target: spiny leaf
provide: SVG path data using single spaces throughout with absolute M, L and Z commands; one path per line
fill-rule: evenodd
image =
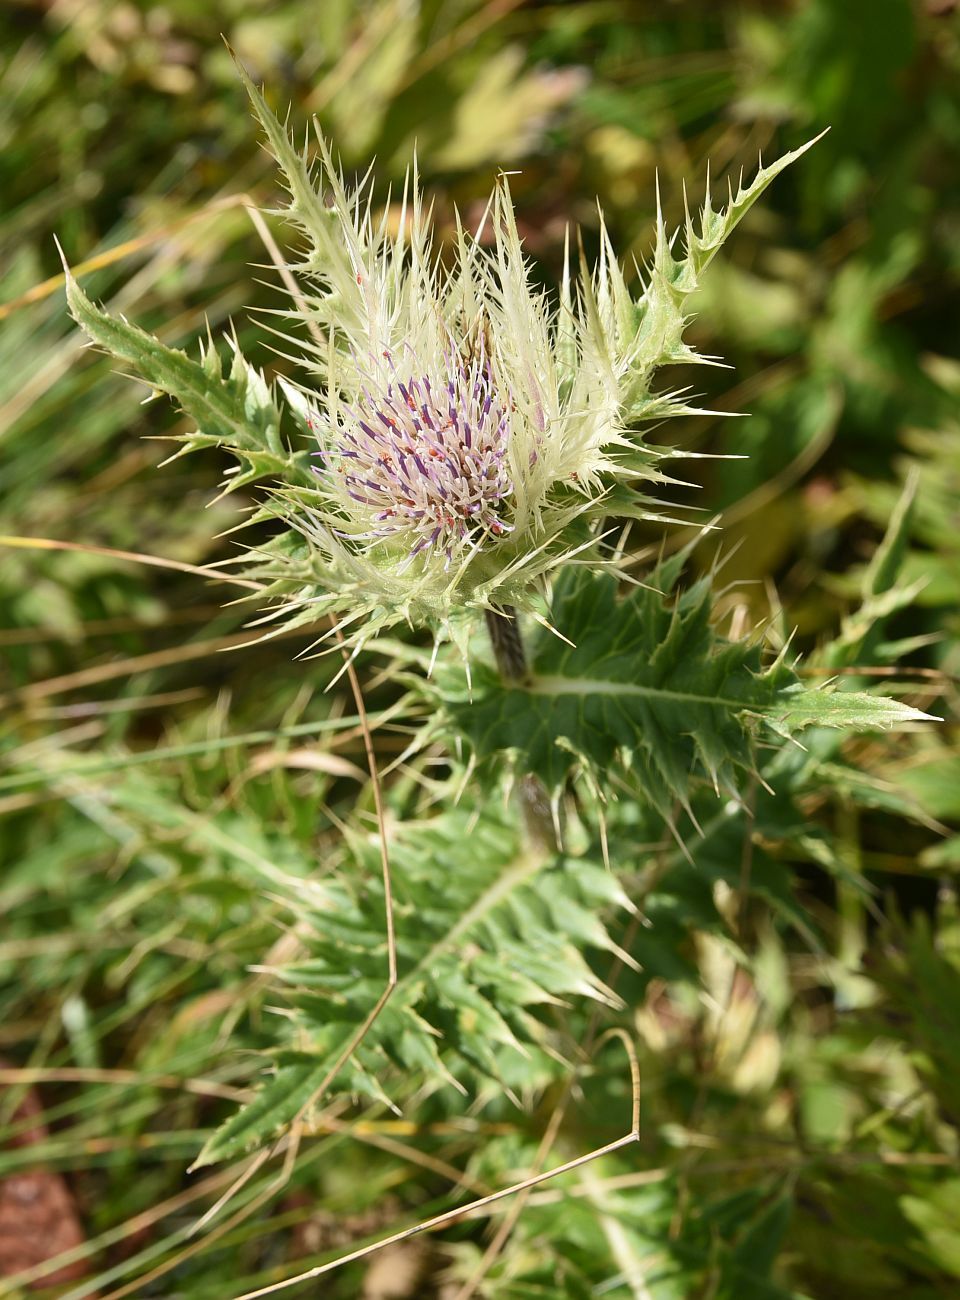
M 211 343 L 204 351 L 201 362 L 194 361 L 181 350 L 168 347 L 147 332 L 121 318 L 115 318 L 92 302 L 67 272 L 67 298 L 71 313 L 84 332 L 99 346 L 131 366 L 156 391 L 170 395 L 197 424 L 198 432 L 183 439 L 185 452 L 202 446 L 223 445 L 230 449 L 246 467 L 243 480 L 274 478 L 311 486 L 305 455 L 294 455 L 285 447 L 280 432 L 280 414 L 262 374 L 247 363 L 236 346 L 229 374 L 224 376 L 220 357 Z
M 263 1087 L 255 1099 L 239 1110 L 217 1130 L 204 1146 L 191 1167 L 191 1171 L 238 1155 L 281 1127 L 310 1099 L 316 1085 L 317 1068 L 308 1064 L 287 1066 L 276 1073 Z
M 304 231 L 316 246 L 321 231 L 325 233 L 338 222 L 334 210 L 326 207 L 316 189 L 304 156 L 293 147 L 287 131 L 270 109 L 263 96 L 239 61 L 235 60 L 238 73 L 249 96 L 253 108 L 266 136 L 270 151 L 280 166 L 291 196 L 288 214 Z
M 687 215 L 685 238 L 687 251 L 686 262 L 678 264 L 681 269 L 672 281 L 687 294 L 695 289 L 698 279 L 734 229 L 765 190 L 778 175 L 806 152 L 825 135 L 824 131 L 795 150 L 788 152 L 767 167 L 760 166 L 754 180 L 746 187 L 740 182 L 735 193 L 731 189 L 728 207 L 714 210 L 712 206 L 709 184 L 700 216 L 700 232 L 696 233 L 691 216 Z M 657 254 L 666 263 L 669 248 L 661 241 L 662 222 L 659 224 Z
M 710 630 L 710 584 L 702 582 L 674 602 L 643 588 L 618 601 L 616 578 L 567 568 L 554 590 L 550 620 L 573 647 L 544 630 L 534 640 L 530 684 L 504 687 L 491 672 L 475 674 L 474 701 L 450 701 L 453 719 L 481 760 L 513 751 L 519 768 L 538 774 L 552 792 L 559 789 L 572 767 L 571 750 L 605 787 L 612 767 L 629 774 L 648 799 L 667 816 L 673 800 L 687 801 L 691 769 L 696 767 L 732 791 L 735 769 L 752 764 L 748 717 L 770 705 L 779 684 L 792 678 L 782 665 L 763 672 L 759 647 L 722 641 Z M 651 577 L 652 586 L 663 585 L 667 567 Z
M 624 395 L 625 409 L 637 418 L 659 418 L 687 413 L 687 406 L 677 397 L 662 395 L 653 407 L 648 385 L 654 370 L 664 365 L 705 361 L 683 339 L 683 333 L 692 318 L 687 306 L 711 261 L 755 202 L 778 175 L 822 137 L 818 136 L 767 167 L 760 167 L 751 184 L 731 190 L 727 208 L 713 208 L 708 183 L 698 231 L 688 210 L 686 217 L 684 256 L 673 257 L 674 238 L 668 233 L 658 206 L 655 248 L 647 286 L 626 316 L 623 307 L 627 291 L 625 281 L 604 233 L 605 256 L 601 264 L 602 277 L 598 274 L 597 296 L 606 307 L 602 314 L 606 334 L 619 340 L 630 372 Z
M 618 952 L 603 923 L 604 912 L 631 906 L 616 880 L 599 864 L 583 858 L 555 860 L 522 845 L 516 828 L 494 811 L 461 807 L 422 823 L 399 827 L 390 848 L 397 915 L 398 981 L 394 993 L 354 1054 L 330 1083 L 330 1090 L 387 1103 L 389 1087 L 468 1085 L 493 1081 L 502 1092 L 520 1062 L 527 1080 L 546 1080 L 558 1051 L 542 1009 L 585 999 L 614 1005 L 617 1001 L 593 973 L 578 945 Z M 301 924 L 309 927 L 306 957 L 275 972 L 295 1010 L 294 1028 L 298 1045 L 309 1044 L 309 1052 L 283 1053 L 284 1063 L 257 1098 L 213 1135 L 198 1159 L 201 1165 L 223 1159 L 276 1136 L 311 1099 L 384 987 L 386 964 L 384 899 L 372 840 L 355 847 L 368 872 L 361 883 L 344 874 L 323 884 L 326 905 L 318 906 L 298 895 L 295 904 Z M 464 870 L 462 850 L 470 842 L 470 870 Z
M 618 599 L 616 578 L 572 568 L 565 570 L 554 591 L 551 620 L 566 641 L 542 629 L 534 639 L 530 680 L 504 686 L 490 670 L 475 672 L 473 701 L 456 691 L 451 678 L 441 678 L 451 718 L 480 760 L 510 756 L 520 770 L 536 773 L 552 792 L 558 790 L 578 761 L 606 789 L 613 769 L 629 777 L 638 791 L 668 817 L 674 800 L 687 807 L 692 772 L 707 776 L 715 786 L 735 795 L 737 770 L 753 768 L 753 737 L 761 720 L 783 735 L 811 727 L 884 727 L 927 718 L 909 706 L 875 696 L 805 688 L 781 660 L 764 668 L 760 645 L 746 641 L 730 642 L 717 635 L 710 623 L 712 600 L 708 578 L 676 597 L 669 594 L 680 568 L 674 557 L 651 575 L 650 586 Z
M 894 699 L 860 692 L 833 690 L 828 686 L 812 689 L 797 684 L 781 691 L 766 711 L 767 722 L 786 735 L 810 727 L 825 727 L 855 730 L 870 729 L 890 729 L 912 722 L 935 721 L 939 719 Z

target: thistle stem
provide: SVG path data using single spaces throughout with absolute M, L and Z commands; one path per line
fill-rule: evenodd
M 485 610 L 486 623 L 498 670 L 505 685 L 521 685 L 529 679 L 529 670 L 516 609 L 510 605 Z M 559 847 L 557 830 L 554 824 L 549 795 L 540 778 L 531 772 L 520 777 L 517 787 L 517 795 L 528 836 L 537 849 L 552 852 Z
M 525 681 L 528 675 L 526 656 L 515 608 L 509 604 L 501 607 L 492 607 L 485 610 L 486 623 L 497 666 L 504 684 Z

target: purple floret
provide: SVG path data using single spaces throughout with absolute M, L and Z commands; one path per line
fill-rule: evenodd
M 431 546 L 446 553 L 448 564 L 459 544 L 480 542 L 510 531 L 499 504 L 514 492 L 507 468 L 511 404 L 499 394 L 492 368 L 481 344 L 473 358 L 465 362 L 452 344 L 446 356 L 446 373 L 439 378 L 413 374 L 400 378 L 390 354 L 383 353 L 391 377 L 383 378 L 383 366 L 371 366 L 355 406 L 345 408 L 336 449 L 324 458 L 335 471 L 349 500 L 369 509 L 371 528 L 361 536 L 372 538 L 402 537 L 408 542 L 410 559 Z

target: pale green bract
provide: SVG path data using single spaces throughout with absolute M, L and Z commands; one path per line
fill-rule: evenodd
M 671 482 L 662 463 L 676 453 L 649 445 L 637 427 L 645 421 L 692 413 L 682 393 L 653 391 L 654 372 L 665 365 L 703 361 L 683 340 L 688 301 L 715 253 L 768 184 L 810 145 L 787 154 L 714 209 L 708 192 L 697 223 L 687 214 L 681 256 L 658 216 L 655 249 L 645 282 L 632 293 L 601 222 L 599 261 L 591 273 L 581 254 L 578 274 L 567 264 L 557 302 L 531 282 L 505 178 L 497 185 L 480 230 L 471 234 L 458 222 L 455 243 L 441 260 L 413 169 L 399 204 L 378 210 L 368 179 L 351 193 L 319 132 L 320 171 L 316 177 L 248 78 L 243 78 L 291 197 L 284 213 L 305 238 L 301 261 L 286 269 L 297 280 L 280 334 L 296 377 L 279 381 L 299 428 L 285 438 L 273 392 L 237 350 L 227 379 L 211 345 L 200 364 L 92 305 L 73 280 L 67 280 L 71 311 L 93 340 L 133 365 L 155 390 L 170 394 L 199 425 L 183 450 L 219 443 L 235 452 L 242 465 L 227 487 L 263 480 L 271 486 L 259 515 L 280 516 L 290 526 L 285 536 L 250 559 L 270 607 L 264 621 L 280 628 L 330 615 L 355 647 L 396 623 L 427 625 L 438 639 L 459 637 L 464 614 L 481 609 L 537 610 L 550 576 L 574 555 L 595 568 L 617 568 L 617 552 L 595 547 L 605 518 L 662 518 L 646 489 Z

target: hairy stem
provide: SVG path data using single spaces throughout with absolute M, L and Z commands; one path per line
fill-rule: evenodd
M 506 685 L 529 683 L 529 671 L 517 613 L 513 606 L 507 605 L 500 608 L 488 608 L 484 613 L 494 655 L 501 678 Z M 558 847 L 558 833 L 554 823 L 549 795 L 541 780 L 535 774 L 527 773 L 521 776 L 517 786 L 517 794 L 526 828 L 531 841 L 539 848 L 550 851 Z
M 524 682 L 528 675 L 528 668 L 516 610 L 511 604 L 496 608 L 492 607 L 485 610 L 486 623 L 498 669 L 504 683 Z

